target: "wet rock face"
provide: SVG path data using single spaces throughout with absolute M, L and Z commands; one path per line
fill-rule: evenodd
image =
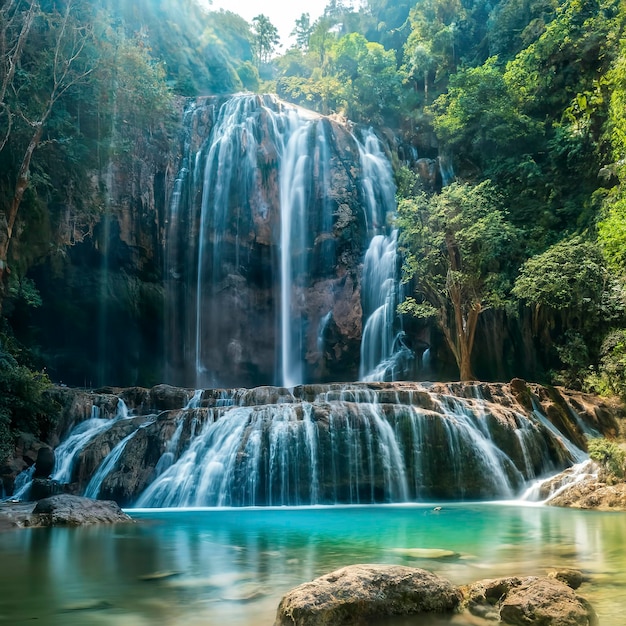
M 55 458 L 54 451 L 49 446 L 44 446 L 38 450 L 37 457 L 35 463 L 35 469 L 33 477 L 47 479 L 52 474 L 55 463 Z
M 351 565 L 294 588 L 282 599 L 277 611 L 275 626 L 328 626 L 332 624 L 353 624 L 366 623 L 368 619 L 390 616 L 409 615 L 421 613 L 453 613 L 460 603 L 462 595 L 450 582 L 425 570 L 395 565 Z

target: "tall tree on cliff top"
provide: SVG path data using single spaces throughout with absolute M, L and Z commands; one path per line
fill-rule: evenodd
M 12 133 L 16 132 L 14 123 L 17 119 L 21 126 L 21 141 L 16 141 L 13 147 L 19 146 L 13 194 L 4 215 L 6 221 L 0 228 L 3 232 L 0 241 L 0 279 L 5 275 L 8 252 L 18 212 L 29 183 L 32 158 L 37 149 L 46 139 L 47 126 L 55 109 L 72 88 L 87 80 L 94 68 L 94 58 L 87 52 L 94 41 L 92 22 L 78 19 L 82 8 L 77 1 L 69 0 L 61 11 L 56 8 L 45 14 L 36 0 L 15 0 L 4 6 L 0 12 L 0 51 L 3 52 L 0 81 L 1 111 L 3 116 L 2 141 L 0 148 L 5 148 Z M 28 41 L 28 55 L 23 53 Z
M 455 183 L 443 189 L 441 193 L 430 197 L 425 194 L 401 201 L 398 208 L 401 246 L 405 255 L 403 273 L 405 282 L 415 281 L 417 299 L 409 297 L 401 307 L 401 311 L 423 318 L 434 317 L 458 366 L 461 380 L 474 380 L 471 359 L 479 315 L 489 307 L 504 307 L 512 285 L 509 273 L 514 266 L 518 242 L 518 230 L 507 221 L 494 188 L 488 180 L 476 186 Z
M 296 47 L 303 51 L 307 51 L 309 47 L 310 38 L 314 28 L 310 21 L 310 17 L 309 13 L 302 13 L 300 17 L 296 20 L 294 28 L 290 34 L 296 38 Z
M 255 44 L 257 60 L 258 65 L 268 62 L 272 54 L 275 50 L 280 40 L 277 28 L 271 22 L 267 16 L 261 14 L 253 18 L 253 29 L 255 37 Z

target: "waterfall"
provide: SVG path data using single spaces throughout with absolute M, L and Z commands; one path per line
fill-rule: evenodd
M 91 498 L 97 498 L 100 492 L 101 483 L 115 467 L 123 452 L 128 442 L 136 435 L 135 431 L 128 435 L 114 447 L 104 461 L 98 468 L 85 489 L 84 496 Z
M 306 251 L 308 235 L 306 222 L 310 188 L 310 160 L 307 149 L 308 137 L 308 123 L 301 124 L 297 115 L 292 113 L 290 117 L 291 126 L 297 127 L 288 140 L 280 173 L 281 224 L 280 237 L 281 281 L 281 383 L 286 386 L 292 386 L 303 382 L 302 360 L 303 346 L 303 327 L 299 322 L 300 316 L 297 310 L 297 295 L 304 285 L 298 284 L 305 278 L 308 268 Z
M 389 230 L 387 223 L 395 214 L 396 207 L 394 182 L 390 163 L 384 154 L 374 133 L 370 130 L 365 135 L 364 143 L 358 143 L 363 169 L 362 187 L 368 227 L 372 236 L 365 257 L 362 278 L 363 331 L 361 345 L 359 379 L 367 381 L 398 380 L 407 370 L 408 362 L 413 359 L 413 354 L 404 343 L 401 322 L 396 310 L 402 299 L 401 287 L 399 277 L 399 261 L 397 247 L 397 230 Z
M 439 499 L 511 499 L 523 493 L 536 479 L 573 464 L 585 455 L 554 426 L 548 428 L 538 410 L 523 413 L 511 399 L 507 407 L 483 398 L 480 387 L 468 388 L 464 398 L 444 386 L 415 383 L 355 383 L 349 384 L 298 386 L 290 390 L 275 387 L 206 391 L 201 407 L 183 409 L 171 415 L 150 416 L 131 433 L 122 430 L 108 457 L 100 464 L 83 493 L 114 498 L 117 490 L 133 499 L 123 504 L 141 507 L 254 506 L 283 506 L 386 503 Z M 161 454 L 152 471 L 126 474 L 114 471 L 116 467 L 137 467 L 137 454 L 145 455 L 145 441 L 157 439 L 167 432 Z M 152 477 L 149 483 L 132 483 L 139 474 Z M 139 429 L 147 429 L 147 437 L 135 438 Z M 165 419 L 171 425 L 164 431 L 162 425 Z
M 33 481 L 33 477 L 35 469 L 34 463 L 33 465 L 16 476 L 13 492 L 12 500 L 22 500 L 28 496 Z
M 93 406 L 90 419 L 81 422 L 72 429 L 67 437 L 55 450 L 55 466 L 51 478 L 61 483 L 71 482 L 73 468 L 77 458 L 86 447 L 99 435 L 111 429 L 114 424 L 130 417 L 128 407 L 120 397 L 118 401 L 116 414 L 112 419 L 100 418 L 98 406 Z
M 216 100 L 198 100 L 185 112 L 181 146 L 181 166 L 174 185 L 168 216 L 166 250 L 168 356 L 166 371 L 175 384 L 193 384 L 197 387 L 244 384 L 251 385 L 275 383 L 290 387 L 328 375 L 324 358 L 345 358 L 356 378 L 354 334 L 359 332 L 359 323 L 345 302 L 361 287 L 364 310 L 361 328 L 367 327 L 360 377 L 375 380 L 398 378 L 411 351 L 405 348 L 395 309 L 401 297 L 398 286 L 397 235 L 386 224 L 395 211 L 395 189 L 391 166 L 372 130 L 364 132 L 360 142 L 348 126 L 269 96 L 239 94 L 216 106 Z M 330 341 L 351 342 L 348 348 L 327 349 L 318 329 L 332 328 Z M 362 282 L 356 275 L 363 261 L 365 266 Z M 340 363 L 334 369 L 348 372 Z

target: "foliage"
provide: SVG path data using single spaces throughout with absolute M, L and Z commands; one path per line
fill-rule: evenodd
M 497 59 L 492 57 L 479 67 L 463 69 L 451 77 L 448 91 L 437 99 L 430 108 L 433 118 L 433 126 L 439 138 L 459 161 L 464 159 L 489 176 L 494 164 L 503 155 L 521 160 L 524 154 L 531 152 L 542 132 L 540 123 L 531 119 L 520 110 L 515 92 L 510 88 L 497 64 Z
M 513 294 L 533 307 L 536 333 L 540 324 L 553 329 L 551 338 L 564 369 L 559 375 L 562 382 L 579 387 L 587 375 L 587 364 L 597 361 L 603 337 L 613 324 L 621 323 L 624 311 L 624 299 L 621 287 L 609 274 L 598 245 L 579 237 L 571 237 L 551 246 L 548 250 L 529 259 L 521 268 L 513 289 Z
M 508 222 L 497 191 L 486 181 L 476 186 L 454 183 L 432 197 L 422 193 L 411 199 L 401 200 L 398 208 L 401 246 L 405 256 L 403 270 L 404 282 L 415 280 L 415 287 L 423 302 L 409 301 L 403 309 L 423 317 L 436 315 L 438 324 L 459 366 L 462 380 L 471 377 L 471 356 L 477 321 L 481 312 L 490 307 L 504 307 L 508 301 L 511 284 L 511 271 L 515 264 L 519 253 L 519 235 L 517 229 Z
M 616 395 L 626 402 L 626 329 L 609 331 L 602 344 L 600 351 L 600 360 L 597 370 L 588 375 L 585 381 L 586 390 L 605 395 Z
M 33 371 L 24 365 L 19 365 L 17 358 L 6 349 L 7 343 L 6 337 L 0 345 L 0 462 L 13 451 L 13 440 L 16 434 L 21 431 L 32 433 L 41 438 L 45 438 L 50 432 L 56 419 L 59 408 L 45 393 L 51 387 L 51 383 L 46 373 Z
M 626 472 L 626 451 L 613 441 L 602 438 L 596 438 L 590 440 L 588 444 L 588 449 L 590 458 L 595 461 L 616 478 L 623 479 Z
M 300 17 L 296 20 L 294 29 L 290 34 L 296 38 L 296 47 L 304 51 L 308 49 L 310 40 L 313 30 L 313 26 L 310 21 L 310 17 L 309 13 L 302 13 Z
M 571 324 L 576 324 L 576 328 L 584 328 L 591 323 L 596 323 L 601 319 L 605 320 L 615 314 L 615 308 L 620 306 L 611 288 L 611 281 L 598 246 L 578 236 L 566 239 L 554 245 L 544 252 L 529 259 L 521 268 L 513 290 L 514 295 L 535 306 L 543 306 L 558 311 L 566 312 Z

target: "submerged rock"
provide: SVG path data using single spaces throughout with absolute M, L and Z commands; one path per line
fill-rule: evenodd
M 122 511 L 118 504 L 112 501 L 103 501 L 66 494 L 62 494 L 40 500 L 34 508 L 28 526 L 54 526 L 58 525 L 71 526 L 106 523 L 131 522 L 132 518 Z
M 461 602 L 461 593 L 449 581 L 425 570 L 394 565 L 352 565 L 338 570 L 297 587 L 284 596 L 278 607 L 275 626 L 328 626 L 336 624 L 354 624 L 377 617 L 423 613 L 449 613 L 455 611 Z

